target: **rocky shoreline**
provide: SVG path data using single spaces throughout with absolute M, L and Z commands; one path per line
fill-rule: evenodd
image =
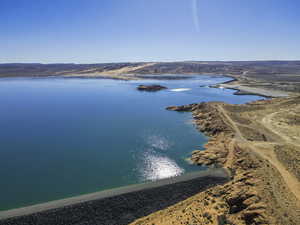
M 300 184 L 296 177 L 300 170 L 300 167 L 289 167 L 295 159 L 296 155 L 280 162 L 280 155 L 276 155 L 278 151 L 273 151 L 274 146 L 284 146 L 285 142 L 281 137 L 288 131 L 284 130 L 282 134 L 278 134 L 269 129 L 270 125 L 267 120 L 269 115 L 280 113 L 284 108 L 288 107 L 290 111 L 282 112 L 281 121 L 284 116 L 297 122 L 300 109 L 300 97 L 292 97 L 258 101 L 240 105 L 234 105 L 221 102 L 213 102 L 167 107 L 167 110 L 180 111 L 187 111 L 192 113 L 197 129 L 211 137 L 205 146 L 205 150 L 194 150 L 190 159 L 194 164 L 226 168 L 232 172 L 232 180 L 225 184 L 217 186 L 196 195 L 178 204 L 135 221 L 134 225 L 151 224 L 159 225 L 196 224 L 262 224 L 293 225 L 300 224 Z M 291 133 L 300 131 L 300 126 L 296 127 L 288 127 Z M 294 151 L 300 152 L 300 148 L 296 148 L 299 142 L 295 142 Z M 282 127 L 282 122 L 276 124 Z

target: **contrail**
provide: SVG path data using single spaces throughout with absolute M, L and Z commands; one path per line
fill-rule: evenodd
M 198 6 L 198 0 L 192 0 L 192 7 L 193 15 L 194 25 L 197 32 L 201 31 L 200 30 L 199 23 Z

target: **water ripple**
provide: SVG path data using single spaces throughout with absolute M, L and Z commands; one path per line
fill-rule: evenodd
M 153 148 L 161 150 L 166 150 L 170 148 L 171 144 L 171 143 L 166 137 L 162 136 L 155 135 L 151 135 L 147 137 L 147 144 L 149 145 Z

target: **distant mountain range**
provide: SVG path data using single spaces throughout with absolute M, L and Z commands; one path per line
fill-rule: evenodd
M 245 73 L 252 76 L 263 75 L 274 75 L 279 74 L 294 75 L 300 75 L 300 61 L 186 61 L 182 62 L 166 62 L 148 63 L 144 62 L 138 63 L 111 63 L 89 64 L 51 64 L 29 63 L 16 63 L 0 64 L 0 77 L 25 76 L 41 76 L 62 75 L 79 74 L 100 73 L 118 70 L 125 68 L 130 68 L 130 73 L 139 74 L 182 74 L 180 73 L 199 74 L 210 73 L 217 74 L 228 74 L 237 75 Z M 124 72 L 119 72 L 126 74 L 126 69 Z
M 57 76 L 103 77 L 107 78 L 126 79 L 134 79 L 135 76 L 147 74 L 157 75 L 166 74 L 197 74 L 224 75 L 233 77 L 241 81 L 254 81 L 259 83 L 270 82 L 268 86 L 277 85 L 284 86 L 285 91 L 300 92 L 300 60 L 298 61 L 193 61 L 171 62 L 141 62 L 131 63 L 127 62 L 123 63 L 110 63 L 88 64 L 51 64 L 29 63 L 14 63 L 0 64 L 0 77 L 34 77 Z

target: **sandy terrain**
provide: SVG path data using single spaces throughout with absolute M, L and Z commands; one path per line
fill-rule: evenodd
M 134 66 L 126 66 L 116 69 L 109 69 L 99 72 L 96 70 L 99 68 L 94 68 L 78 72 L 70 71 L 64 71 L 64 76 L 67 77 L 99 77 L 115 79 L 130 80 L 132 80 L 137 79 L 132 72 L 136 70 L 145 68 L 146 67 L 154 65 L 156 63 L 145 63 L 145 64 Z
M 300 97 L 290 97 L 259 101 L 241 105 L 234 105 L 217 102 L 195 104 L 181 107 L 173 107 L 168 109 L 178 111 L 192 111 L 198 129 L 211 137 L 204 151 L 194 151 L 191 157 L 192 162 L 201 165 L 216 166 L 223 166 L 232 171 L 233 179 L 229 183 L 211 188 L 177 204 L 138 220 L 131 224 L 137 225 L 146 224 L 156 225 L 187 224 L 270 224 L 295 225 L 300 224 L 300 141 Z

